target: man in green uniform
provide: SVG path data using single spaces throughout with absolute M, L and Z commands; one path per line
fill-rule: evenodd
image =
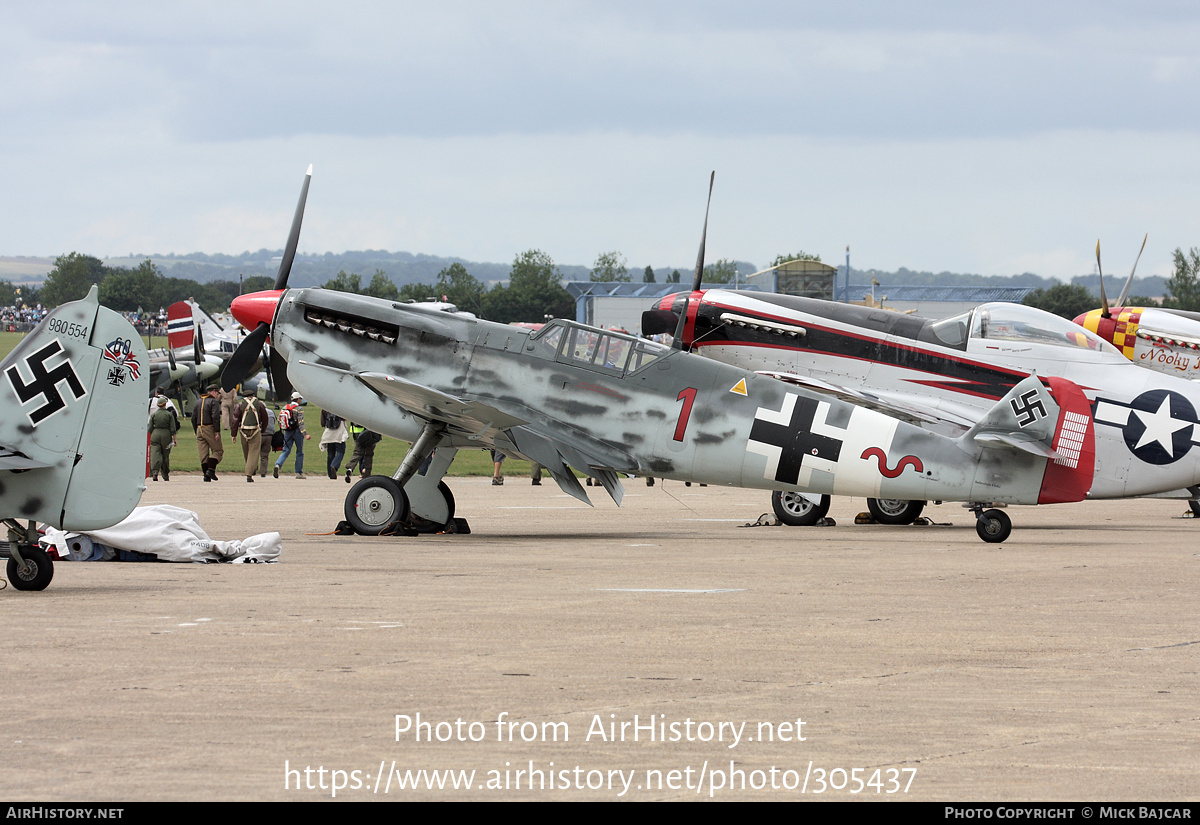
M 166 407 L 167 399 L 161 395 L 157 402 L 157 409 L 151 414 L 148 424 L 148 432 L 150 432 L 151 456 L 151 469 L 153 480 L 157 482 L 160 471 L 164 481 L 169 481 L 169 456 L 178 427 L 175 415 Z

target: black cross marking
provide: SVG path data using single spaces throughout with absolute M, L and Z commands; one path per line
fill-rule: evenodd
M 1038 396 L 1038 390 L 1030 390 L 1017 398 L 1010 401 L 1010 405 L 1015 415 L 1019 416 L 1018 425 L 1023 428 L 1048 415 L 1045 408 Z
M 43 420 L 64 408 L 66 404 L 56 387 L 59 382 L 66 381 L 76 400 L 86 395 L 86 391 L 74 371 L 68 358 L 51 370 L 46 369 L 45 362 L 62 351 L 61 343 L 56 339 L 27 358 L 24 363 L 34 379 L 28 384 L 24 382 L 16 365 L 7 368 L 6 374 L 22 405 L 39 395 L 45 396 L 45 403 L 27 415 L 35 426 Z
M 797 485 L 803 459 L 806 455 L 837 462 L 843 442 L 837 439 L 813 433 L 812 429 L 818 401 L 798 396 L 789 424 L 783 425 L 756 418 L 750 433 L 750 440 L 782 448 L 775 476 L 776 481 Z

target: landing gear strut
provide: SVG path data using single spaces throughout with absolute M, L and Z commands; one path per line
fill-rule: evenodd
M 450 490 L 442 480 L 458 448 L 441 446 L 444 425 L 430 422 L 425 427 L 392 477 L 370 476 L 352 487 L 345 501 L 344 511 L 346 520 L 356 534 L 374 536 L 399 532 L 405 534 L 439 532 L 470 532 L 465 520 L 454 518 L 455 502 Z

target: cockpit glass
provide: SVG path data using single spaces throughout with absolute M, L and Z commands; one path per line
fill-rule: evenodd
M 653 342 L 635 338 L 626 334 L 575 325 L 560 320 L 547 325 L 530 339 L 560 362 L 617 376 L 634 371 L 671 352 L 669 348 Z
M 629 372 L 633 372 L 670 353 L 670 348 L 652 341 L 643 340 L 636 342 L 633 346 L 633 354 L 629 364 Z
M 567 356 L 575 362 L 592 363 L 602 336 L 596 331 L 577 328 L 570 330 L 566 352 Z
M 1095 334 L 1072 322 L 1049 313 L 1018 304 L 1006 303 L 993 303 L 983 305 L 974 310 L 971 326 L 971 338 L 995 341 L 1016 342 L 1076 348 L 1120 355 L 1118 350 Z
M 563 332 L 563 326 L 556 324 L 550 324 L 545 326 L 532 336 L 532 340 L 547 354 L 552 357 L 557 353 Z

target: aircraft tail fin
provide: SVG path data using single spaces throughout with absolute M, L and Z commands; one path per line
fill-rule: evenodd
M 1092 484 L 1095 467 L 1095 437 L 1090 405 L 1080 387 L 1067 379 L 1051 377 L 1042 382 L 1035 374 L 1019 383 L 961 438 L 988 448 L 1013 448 L 1047 460 L 1037 503 L 1055 503 L 1079 501 L 1085 498 Z
M 144 490 L 146 435 L 146 401 L 149 395 L 148 358 L 143 339 L 122 316 L 99 305 L 94 285 L 85 299 L 56 307 L 0 364 L 0 450 L 13 460 L 24 459 L 30 469 L 20 474 L 5 474 L 0 483 L 0 518 L 36 519 L 65 530 L 89 530 L 113 525 L 131 512 Z
M 1010 447 L 1048 458 L 1053 458 L 1052 443 L 1060 410 L 1052 395 L 1035 373 L 1021 381 L 960 438 L 965 441 L 972 441 L 985 447 Z
M 215 333 L 224 331 L 223 327 L 210 315 L 201 308 L 199 304 L 192 300 L 188 300 L 196 330 L 196 332 L 201 344 L 201 350 L 205 352 L 211 351 L 215 352 L 220 350 L 219 341 Z
M 172 350 L 192 347 L 195 328 L 191 306 L 185 301 L 179 301 L 169 306 L 167 312 L 168 347 Z

